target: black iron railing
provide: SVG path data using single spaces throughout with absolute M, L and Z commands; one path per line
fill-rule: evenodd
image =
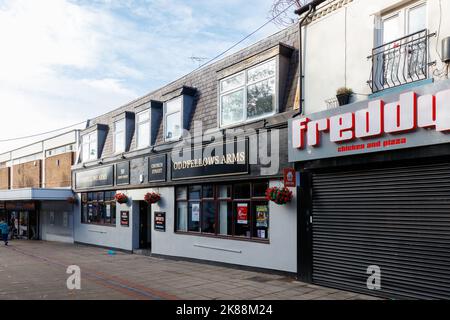
M 429 42 L 429 38 L 436 34 L 428 34 L 428 30 L 423 30 L 375 48 L 372 51 L 372 55 L 368 57 L 372 62 L 371 75 L 368 83 L 374 93 L 390 88 L 426 79 L 428 78 L 429 68 L 429 59 L 428 54 Z

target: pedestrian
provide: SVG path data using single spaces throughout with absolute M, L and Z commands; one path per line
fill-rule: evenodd
M 7 223 L 3 220 L 1 220 L 0 223 L 0 229 L 2 241 L 4 241 L 5 244 L 7 247 L 8 243 L 9 227 Z

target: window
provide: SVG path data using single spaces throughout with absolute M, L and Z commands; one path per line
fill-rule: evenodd
M 85 193 L 81 194 L 82 209 L 81 220 L 82 223 L 91 224 L 97 224 L 115 226 L 116 224 L 116 202 L 114 198 L 115 194 L 115 191 L 107 191 L 105 192 L 93 192 Z
M 406 36 L 411 35 L 426 29 L 427 27 L 427 7 L 426 2 L 419 2 L 395 11 L 381 17 L 381 40 L 377 45 L 384 45 Z
M 87 161 L 97 159 L 97 133 L 96 131 L 89 134 L 84 135 L 82 138 L 82 157 L 83 161 Z
M 379 21 L 380 30 L 376 30 L 377 38 L 372 54 L 373 67 L 372 72 L 371 86 L 373 92 L 377 92 L 386 89 L 425 79 L 428 77 L 428 53 L 429 39 L 427 27 L 427 3 L 424 1 L 417 1 L 411 5 L 403 7 L 380 16 Z
M 220 82 L 220 126 L 226 126 L 265 117 L 276 112 L 276 71 L 277 67 L 275 58 L 266 62 L 222 80 Z
M 251 182 L 228 184 L 213 185 L 211 184 L 176 187 L 176 231 L 197 234 L 201 234 L 242 239 L 265 240 L 269 240 L 269 208 L 268 203 L 265 198 L 265 192 L 268 186 L 268 181 L 261 181 L 257 182 Z
M 125 150 L 125 143 L 126 145 L 125 136 L 125 119 L 121 119 L 123 120 L 116 121 L 114 124 L 114 149 L 116 153 L 124 152 Z
M 150 146 L 150 110 L 148 109 L 146 110 L 141 112 L 137 114 L 136 123 L 137 148 L 139 149 L 144 148 Z
M 49 157 L 64 153 L 71 152 L 75 150 L 75 146 L 71 144 L 72 145 L 68 145 L 52 149 L 48 150 L 46 150 L 46 157 Z
M 166 102 L 165 109 L 164 124 L 165 122 L 165 141 L 178 140 L 182 135 L 182 104 L 183 98 L 179 97 L 177 98 Z

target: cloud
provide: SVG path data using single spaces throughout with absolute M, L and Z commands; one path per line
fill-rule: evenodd
M 227 1 L 197 0 L 188 1 L 173 0 L 129 1 L 99 0 L 0 0 L 0 38 L 2 42 L 0 53 L 0 107 L 4 115 L 0 119 L 0 140 L 42 132 L 76 123 L 109 111 L 148 92 L 176 79 L 198 67 L 189 57 L 196 56 L 211 58 L 227 48 L 266 21 L 271 0 L 231 0 Z M 270 25 L 260 33 L 239 47 L 245 46 L 279 29 L 275 26 Z M 0 153 L 30 140 L 0 144 Z

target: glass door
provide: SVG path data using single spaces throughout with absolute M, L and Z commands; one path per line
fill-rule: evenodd
M 28 239 L 29 237 L 29 212 L 27 211 L 20 211 L 19 214 L 18 233 L 18 238 L 21 239 Z
M 28 218 L 28 222 L 29 222 L 28 226 L 29 230 L 28 235 L 28 239 L 33 240 L 38 240 L 38 225 L 37 212 L 35 211 L 29 211 Z

